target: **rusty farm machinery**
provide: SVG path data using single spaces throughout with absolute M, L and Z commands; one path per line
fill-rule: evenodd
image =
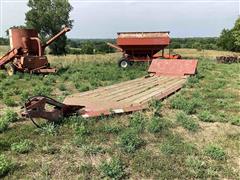
M 44 54 L 45 48 L 71 29 L 66 27 L 57 34 L 51 38 L 44 44 L 42 44 L 38 36 L 38 32 L 33 29 L 25 29 L 13 28 L 9 30 L 9 34 L 10 44 L 11 49 L 5 55 L 0 58 L 0 69 L 5 69 L 9 75 L 13 75 L 17 71 L 21 72 L 34 73 L 40 73 L 44 74 L 57 72 L 55 68 L 51 68 L 46 56 Z
M 182 57 L 178 54 L 170 54 L 170 50 L 169 49 L 169 53 L 165 54 L 165 48 L 169 46 L 171 41 L 169 36 L 169 32 L 168 31 L 164 32 L 119 32 L 116 40 L 117 44 L 108 43 L 109 46 L 114 48 L 119 51 L 122 52 L 122 58 L 118 61 L 119 67 L 125 68 L 131 65 L 135 62 L 150 62 L 154 59 L 162 58 L 165 59 L 179 59 Z M 161 54 L 157 54 L 160 52 L 161 50 Z
M 117 41 L 118 45 L 109 44 L 123 52 L 123 56 L 120 62 L 120 66 L 124 68 L 132 62 L 139 61 L 146 61 L 151 63 L 148 72 L 147 76 L 113 85 L 71 95 L 67 96 L 63 102 L 59 102 L 49 97 L 41 96 L 36 96 L 29 98 L 25 104 L 22 116 L 29 118 L 37 125 L 34 119 L 39 118 L 45 119 L 51 122 L 55 122 L 62 118 L 67 117 L 73 114 L 76 114 L 85 118 L 129 112 L 132 112 L 147 108 L 148 104 L 151 100 L 159 100 L 165 98 L 180 89 L 186 81 L 187 77 L 196 73 L 197 64 L 197 60 L 193 59 L 189 60 L 181 59 L 180 55 L 164 55 L 164 49 L 170 44 L 169 32 L 149 32 L 145 33 L 120 33 Z M 44 55 L 44 49 L 55 40 L 63 34 L 71 29 L 65 28 L 48 41 L 45 45 L 41 45 L 40 41 L 35 30 L 12 29 L 10 32 L 10 38 L 11 50 L 0 59 L 0 68 L 7 68 L 6 65 L 10 64 L 13 72 L 18 71 L 33 73 L 46 73 L 55 72 L 55 69 L 49 67 L 47 59 Z M 162 55 L 156 55 L 161 49 Z

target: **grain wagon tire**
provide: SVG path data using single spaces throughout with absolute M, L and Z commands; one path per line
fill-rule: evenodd
M 124 59 L 120 59 L 118 63 L 119 67 L 124 68 L 126 68 L 130 65 L 128 60 Z
M 16 72 L 16 68 L 12 63 L 8 63 L 10 64 L 5 65 L 6 72 L 8 75 L 9 76 L 13 76 Z

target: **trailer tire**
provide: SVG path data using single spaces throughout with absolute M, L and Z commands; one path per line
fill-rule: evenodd
M 125 59 L 120 59 L 118 62 L 118 66 L 125 69 L 126 68 L 130 65 L 129 61 Z
M 8 63 L 10 64 L 5 65 L 6 72 L 8 75 L 9 76 L 13 76 L 16 72 L 16 68 L 12 63 Z

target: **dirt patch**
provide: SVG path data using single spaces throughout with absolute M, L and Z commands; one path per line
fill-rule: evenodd
M 201 122 L 199 123 L 200 127 L 199 131 L 195 132 L 196 133 L 191 133 L 181 127 L 176 128 L 176 131 L 182 135 L 185 139 L 191 142 L 197 143 L 200 146 L 202 146 L 206 144 L 212 143 L 219 139 L 228 135 L 232 135 L 240 133 L 240 128 L 239 126 L 235 126 L 228 123 L 222 123 L 218 122 L 212 123 Z

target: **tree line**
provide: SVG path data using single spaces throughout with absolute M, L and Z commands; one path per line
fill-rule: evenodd
M 239 46 L 235 45 L 231 39 L 229 40 L 225 33 L 226 30 L 224 30 L 224 35 L 219 37 L 220 38 L 215 37 L 187 38 L 172 38 L 170 48 L 172 49 L 187 48 L 201 50 L 205 49 L 208 50 L 225 50 L 239 52 L 240 50 Z M 115 43 L 115 39 L 67 39 L 65 50 L 65 54 L 97 54 L 112 53 L 116 50 L 112 48 L 107 45 L 107 42 Z M 0 45 L 9 45 L 9 40 L 6 38 L 0 38 Z M 49 54 L 54 54 L 51 50 Z

